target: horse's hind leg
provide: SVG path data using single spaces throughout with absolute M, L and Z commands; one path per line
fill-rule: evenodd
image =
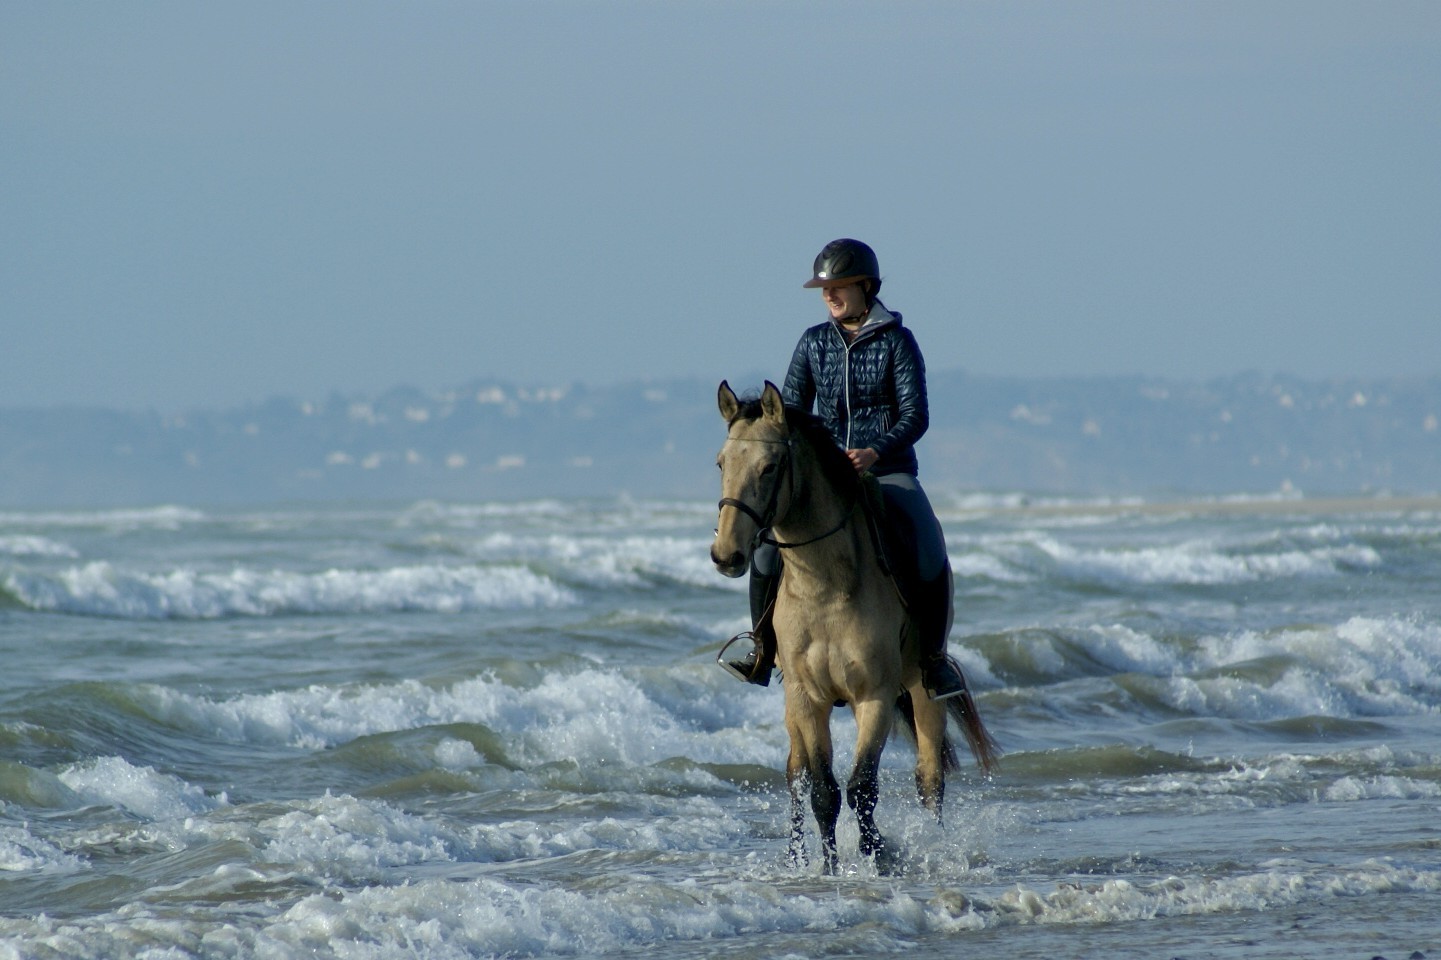
M 913 708 L 917 758 L 915 775 L 918 796 L 923 805 L 941 822 L 945 788 L 944 778 L 946 766 L 945 756 L 949 748 L 946 737 L 947 716 L 944 701 L 931 701 L 922 686 L 918 685 L 910 691 Z
M 859 850 L 862 856 L 874 858 L 878 868 L 884 871 L 890 868 L 890 855 L 884 839 L 875 823 L 874 815 L 879 789 L 879 765 L 881 753 L 889 736 L 892 716 L 891 704 L 875 700 L 866 700 L 854 706 L 858 729 L 855 762 L 847 786 L 847 801 L 857 818 L 859 829 Z

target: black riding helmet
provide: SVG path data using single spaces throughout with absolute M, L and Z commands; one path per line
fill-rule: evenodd
M 818 288 L 844 285 L 861 280 L 871 281 L 865 285 L 868 304 L 873 303 L 881 285 L 880 271 L 876 254 L 867 244 L 854 239 L 842 238 L 829 242 L 816 257 L 813 266 L 813 277 L 802 285 L 806 288 Z
M 868 245 L 858 240 L 844 238 L 829 242 L 815 258 L 812 279 L 802 285 L 807 288 L 838 286 L 864 279 L 880 280 L 880 273 L 876 254 Z

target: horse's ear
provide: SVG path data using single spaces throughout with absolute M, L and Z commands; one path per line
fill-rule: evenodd
M 718 390 L 718 407 L 722 417 L 728 423 L 732 422 L 739 411 L 739 402 L 737 396 L 729 386 L 727 381 L 722 381 Z
M 783 425 L 785 421 L 784 404 L 780 392 L 772 382 L 766 380 L 761 398 L 762 412 L 766 420 L 779 425 Z

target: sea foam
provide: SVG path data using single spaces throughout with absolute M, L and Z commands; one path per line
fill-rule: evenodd
M 1166 876 L 1142 882 L 1119 878 L 1053 887 L 1017 885 L 997 890 L 938 888 L 928 894 L 830 884 L 810 893 L 775 883 L 740 880 L 664 882 L 639 875 L 616 887 L 570 890 L 544 883 L 517 884 L 486 877 L 460 882 L 425 880 L 399 887 L 372 886 L 310 895 L 278 912 L 248 917 L 241 915 L 200 935 L 166 912 L 141 905 L 79 919 L 23 918 L 4 921 L 2 945 L 88 957 L 159 955 L 397 958 L 595 956 L 705 944 L 747 944 L 769 956 L 805 956 L 818 931 L 827 931 L 827 945 L 845 936 L 851 952 L 875 955 L 938 948 L 940 941 L 983 929 L 1047 925 L 1090 927 L 1168 917 L 1240 914 L 1384 893 L 1433 894 L 1441 889 L 1441 874 L 1370 861 L 1339 868 L 1312 868 L 1281 861 L 1269 869 L 1220 878 Z

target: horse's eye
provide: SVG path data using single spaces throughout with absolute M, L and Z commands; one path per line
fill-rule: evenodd
M 763 476 L 774 473 L 777 468 L 776 463 L 769 463 L 762 469 L 761 473 Z

